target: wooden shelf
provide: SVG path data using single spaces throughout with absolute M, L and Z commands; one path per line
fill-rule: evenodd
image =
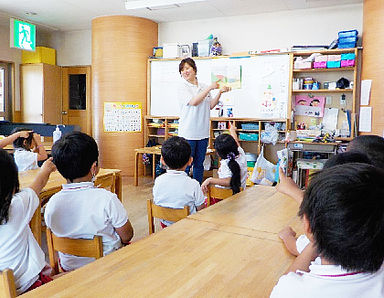
M 150 137 L 158 137 L 163 138 L 166 136 L 164 135 L 147 135 Z
M 350 48 L 348 49 L 341 49 L 323 50 L 305 51 L 294 51 L 292 52 L 294 56 L 303 56 L 307 55 L 309 56 L 314 53 L 318 53 L 327 55 L 331 54 L 334 55 L 346 53 L 354 53 L 356 49 L 357 48 Z
M 327 68 L 309 69 L 293 69 L 293 73 L 302 73 L 319 72 L 328 72 L 345 71 L 354 71 L 355 69 L 355 67 L 345 67 L 341 68 Z
M 353 92 L 353 89 L 333 89 L 335 90 L 328 89 L 324 89 L 314 90 L 308 89 L 305 89 L 301 90 L 292 90 L 292 93 L 346 93 Z

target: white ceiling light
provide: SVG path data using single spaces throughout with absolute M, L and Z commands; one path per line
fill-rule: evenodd
M 125 9 L 130 10 L 148 8 L 152 10 L 153 10 L 157 8 L 164 7 L 170 8 L 171 7 L 179 7 L 179 4 L 189 3 L 196 2 L 202 2 L 207 0 L 125 0 Z

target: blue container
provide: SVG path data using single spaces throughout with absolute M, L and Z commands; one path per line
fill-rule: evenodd
M 240 132 L 239 135 L 239 140 L 248 141 L 258 141 L 258 134 L 252 133 L 244 133 Z
M 242 123 L 241 126 L 242 129 L 245 130 L 259 130 L 259 125 L 255 123 Z
M 338 36 L 340 40 L 340 38 L 357 37 L 358 35 L 358 31 L 356 30 L 350 30 L 346 31 L 342 31 L 338 32 Z
M 352 42 L 356 43 L 357 39 L 357 37 L 347 37 L 345 38 L 339 38 L 339 44 L 342 43 L 354 43 Z
M 341 62 L 339 61 L 327 61 L 327 68 L 340 68 L 341 64 Z
M 341 54 L 341 60 L 354 60 L 355 58 L 355 54 L 353 53 L 343 53 L 345 54 Z
M 352 42 L 350 43 L 339 43 L 338 46 L 339 50 L 340 49 L 355 48 L 356 46 L 356 42 Z

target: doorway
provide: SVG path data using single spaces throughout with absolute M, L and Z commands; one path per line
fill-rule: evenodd
M 80 126 L 82 132 L 91 135 L 92 131 L 91 116 L 91 66 L 82 66 L 80 67 L 62 67 L 62 88 L 63 92 L 62 103 L 62 122 L 66 125 L 76 125 Z
M 12 121 L 12 94 L 13 96 L 12 89 L 12 64 L 4 62 L 0 62 L 0 121 L 5 121 L 3 120 Z

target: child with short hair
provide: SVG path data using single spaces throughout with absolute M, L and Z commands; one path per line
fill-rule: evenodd
M 33 183 L 27 188 L 19 190 L 19 184 L 17 167 L 12 157 L 4 150 L 0 149 L 0 257 L 0 272 L 8 268 L 13 270 L 17 293 L 20 294 L 52 280 L 50 277 L 43 274 L 43 270 L 46 265 L 44 253 L 37 242 L 32 233 L 29 224 L 36 210 L 40 205 L 38 195 L 47 182 L 50 174 L 56 169 L 51 160 L 47 160 L 42 166 Z
M 8 136 L 0 140 L 0 148 L 4 148 L 4 147 L 13 143 L 16 139 L 21 138 L 27 138 L 29 137 L 29 133 L 33 131 L 30 130 L 25 130 L 27 131 L 21 131 L 15 132 Z
M 347 297 L 384 297 L 384 193 L 384 171 L 371 165 L 360 163 L 351 163 L 336 166 L 326 169 L 314 175 L 301 203 L 299 214 L 303 220 L 305 233 L 311 242 L 296 259 L 288 270 L 287 274 L 281 277 L 271 293 L 271 298 L 284 297 L 336 297 L 340 298 Z M 321 258 L 321 264 L 312 262 L 319 254 Z
M 188 142 L 183 137 L 174 136 L 164 142 L 161 149 L 161 162 L 167 166 L 167 172 L 156 178 L 153 190 L 154 204 L 159 206 L 177 209 L 182 209 L 185 205 L 189 206 L 189 213 L 192 214 L 204 208 L 204 204 L 205 198 L 201 190 L 199 182 L 186 174 L 185 169 L 192 164 L 191 148 Z M 161 224 L 163 228 L 172 224 L 173 222 L 161 220 Z
M 229 123 L 229 130 L 230 134 L 222 134 L 217 137 L 214 144 L 216 150 L 221 159 L 218 171 L 218 178 L 210 177 L 204 181 L 201 187 L 204 193 L 206 193 L 210 184 L 228 188 L 228 187 L 232 188 L 233 194 L 240 192 L 240 188 L 245 189 L 247 177 L 247 162 L 244 150 L 241 147 L 237 137 L 236 128 L 234 124 Z
M 28 137 L 21 136 L 13 141 L 14 151 L 14 158 L 19 171 L 23 171 L 30 170 L 38 168 L 38 161 L 42 161 L 48 158 L 47 153 L 44 147 L 41 143 L 41 137 L 36 133 L 30 132 L 30 130 L 25 128 L 17 128 L 13 130 L 13 133 L 27 131 L 29 132 Z
M 94 139 L 86 134 L 79 132 L 74 132 L 64 136 L 53 145 L 52 150 L 53 160 L 59 172 L 67 181 L 62 190 L 51 197 L 46 206 L 44 217 L 46 224 L 56 236 L 61 237 L 91 239 L 95 236 L 102 236 L 104 256 L 129 243 L 133 235 L 133 230 L 124 207 L 115 194 L 105 189 L 96 188 L 93 183 L 99 170 L 98 163 L 98 148 Z M 95 258 L 79 257 L 59 252 L 60 265 L 64 271 L 71 271 L 92 262 Z

